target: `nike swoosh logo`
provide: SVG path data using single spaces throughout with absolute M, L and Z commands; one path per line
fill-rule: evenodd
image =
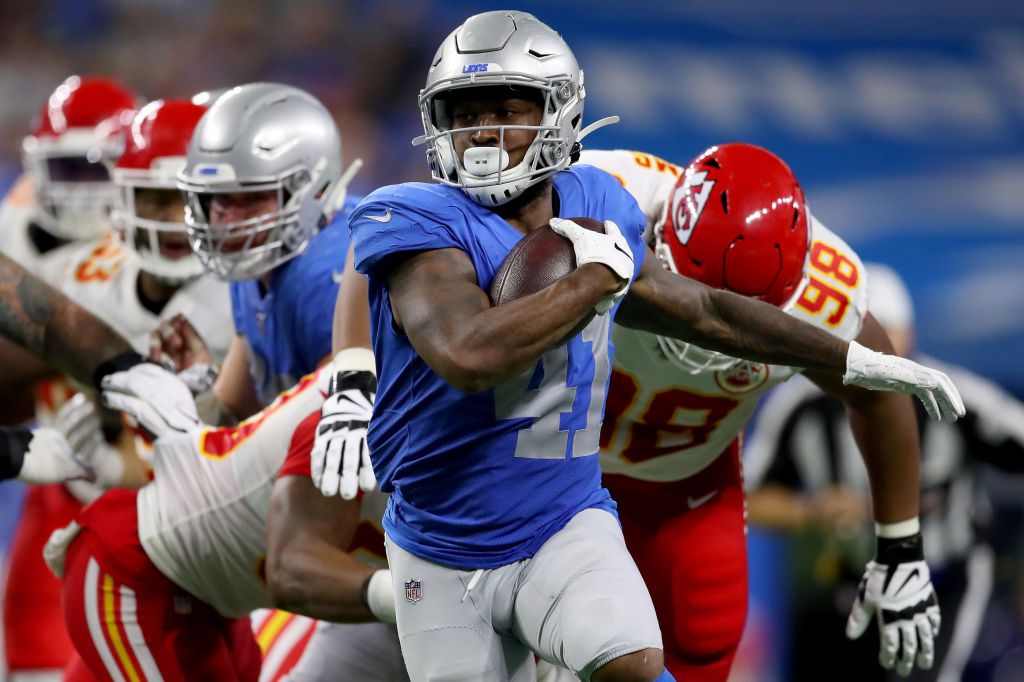
M 387 209 L 383 215 L 374 215 L 366 214 L 367 218 L 383 223 L 387 223 L 391 220 L 392 216 L 390 209 Z
M 612 244 L 618 250 L 628 257 L 629 257 L 632 262 L 634 256 L 628 251 L 622 248 L 618 242 Z
M 895 594 L 899 594 L 907 585 L 912 580 L 920 576 L 920 569 L 915 567 L 913 571 L 909 574 L 900 586 L 896 591 Z
M 709 493 L 699 498 L 695 498 L 688 496 L 687 500 L 688 508 L 692 510 L 701 506 L 713 498 L 717 494 L 718 490 L 714 490 Z
M 341 284 L 343 277 L 343 273 L 336 270 L 332 270 L 331 276 L 332 280 L 335 284 Z

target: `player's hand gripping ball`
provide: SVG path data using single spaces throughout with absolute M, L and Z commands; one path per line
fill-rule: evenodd
M 574 247 L 570 240 L 558 234 L 550 226 L 546 225 L 527 234 L 512 248 L 499 268 L 492 281 L 489 293 L 492 305 L 498 306 L 542 290 L 575 270 L 577 265 Z M 602 223 L 592 218 L 571 218 L 576 224 L 599 233 L 605 232 Z M 563 343 L 582 331 L 595 315 L 594 311 L 584 317 L 560 343 Z

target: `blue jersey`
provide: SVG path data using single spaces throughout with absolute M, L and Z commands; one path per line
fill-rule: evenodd
M 297 383 L 298 379 L 315 370 L 320 362 L 331 353 L 333 314 L 340 276 L 343 270 L 350 241 L 347 221 L 360 198 L 350 197 L 331 223 L 315 235 L 304 252 L 275 269 L 265 293 L 257 280 L 233 282 L 230 288 L 232 311 L 236 332 L 245 338 L 249 353 L 249 366 L 258 398 L 264 406 L 270 404 L 279 393 Z
M 545 353 L 531 369 L 491 390 L 469 395 L 447 384 L 420 357 L 404 335 L 395 331 L 384 269 L 375 267 L 390 255 L 400 251 L 457 248 L 467 253 L 475 267 L 479 286 L 486 291 L 504 258 L 523 235 L 492 211 L 477 204 L 457 188 L 436 184 L 409 183 L 377 189 L 357 207 L 350 220 L 358 270 L 370 276 L 371 329 L 378 368 L 378 391 L 368 437 L 375 472 L 382 490 L 391 493 L 383 524 L 391 540 L 415 555 L 445 565 L 469 569 L 498 567 L 532 555 L 579 511 L 597 506 L 614 512 L 614 503 L 601 484 L 598 461 L 599 435 L 611 365 L 610 315 L 596 317 L 579 335 Z M 585 216 L 616 221 L 630 244 L 638 273 L 646 252 L 641 236 L 647 221 L 632 197 L 614 177 L 590 166 L 575 166 L 553 176 L 562 217 Z

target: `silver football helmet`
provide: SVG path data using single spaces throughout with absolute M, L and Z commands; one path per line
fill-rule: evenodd
M 356 160 L 343 175 L 341 163 L 341 136 L 331 115 L 315 97 L 295 87 L 270 83 L 254 83 L 236 87 L 219 97 L 198 123 L 190 143 L 186 162 L 178 177 L 178 188 L 187 194 L 186 220 L 191 246 L 207 270 L 223 280 L 242 280 L 258 277 L 303 252 L 316 232 L 328 223 L 337 209 L 343 206 L 347 184 L 362 163 Z M 270 208 L 238 220 L 220 219 L 211 213 L 211 206 L 222 197 L 254 198 L 276 192 L 277 202 Z
M 481 205 L 500 206 L 520 195 L 523 191 L 569 165 L 579 150 L 578 143 L 590 132 L 619 119 L 611 116 L 581 130 L 585 94 L 583 73 L 569 47 L 557 33 L 530 14 L 519 11 L 491 11 L 472 16 L 446 38 L 437 51 L 419 96 L 419 102 L 425 134 L 413 140 L 413 145 L 428 144 L 427 154 L 432 176 L 442 183 L 459 187 Z M 543 114 L 539 125 L 506 125 L 467 127 L 453 131 L 447 96 L 454 90 L 495 85 L 538 90 L 543 99 Z M 513 168 L 508 168 L 509 158 L 504 149 L 504 133 L 506 129 L 536 130 L 536 136 L 522 162 Z M 500 143 L 495 148 L 472 148 L 460 159 L 456 153 L 451 133 L 470 133 L 485 129 L 497 129 Z

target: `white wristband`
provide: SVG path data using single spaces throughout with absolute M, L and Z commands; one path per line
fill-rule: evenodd
M 876 537 L 890 539 L 904 538 L 916 534 L 920 532 L 920 526 L 919 517 L 915 517 L 901 522 L 885 524 L 876 522 L 875 526 L 876 532 Z
M 381 568 L 372 574 L 368 583 L 366 597 L 368 607 L 372 614 L 380 621 L 391 624 L 396 623 L 394 590 L 390 570 Z
M 367 348 L 361 347 L 344 348 L 334 355 L 332 362 L 333 367 L 335 371 L 368 371 L 372 373 L 376 376 L 376 371 L 374 355 L 373 351 Z

